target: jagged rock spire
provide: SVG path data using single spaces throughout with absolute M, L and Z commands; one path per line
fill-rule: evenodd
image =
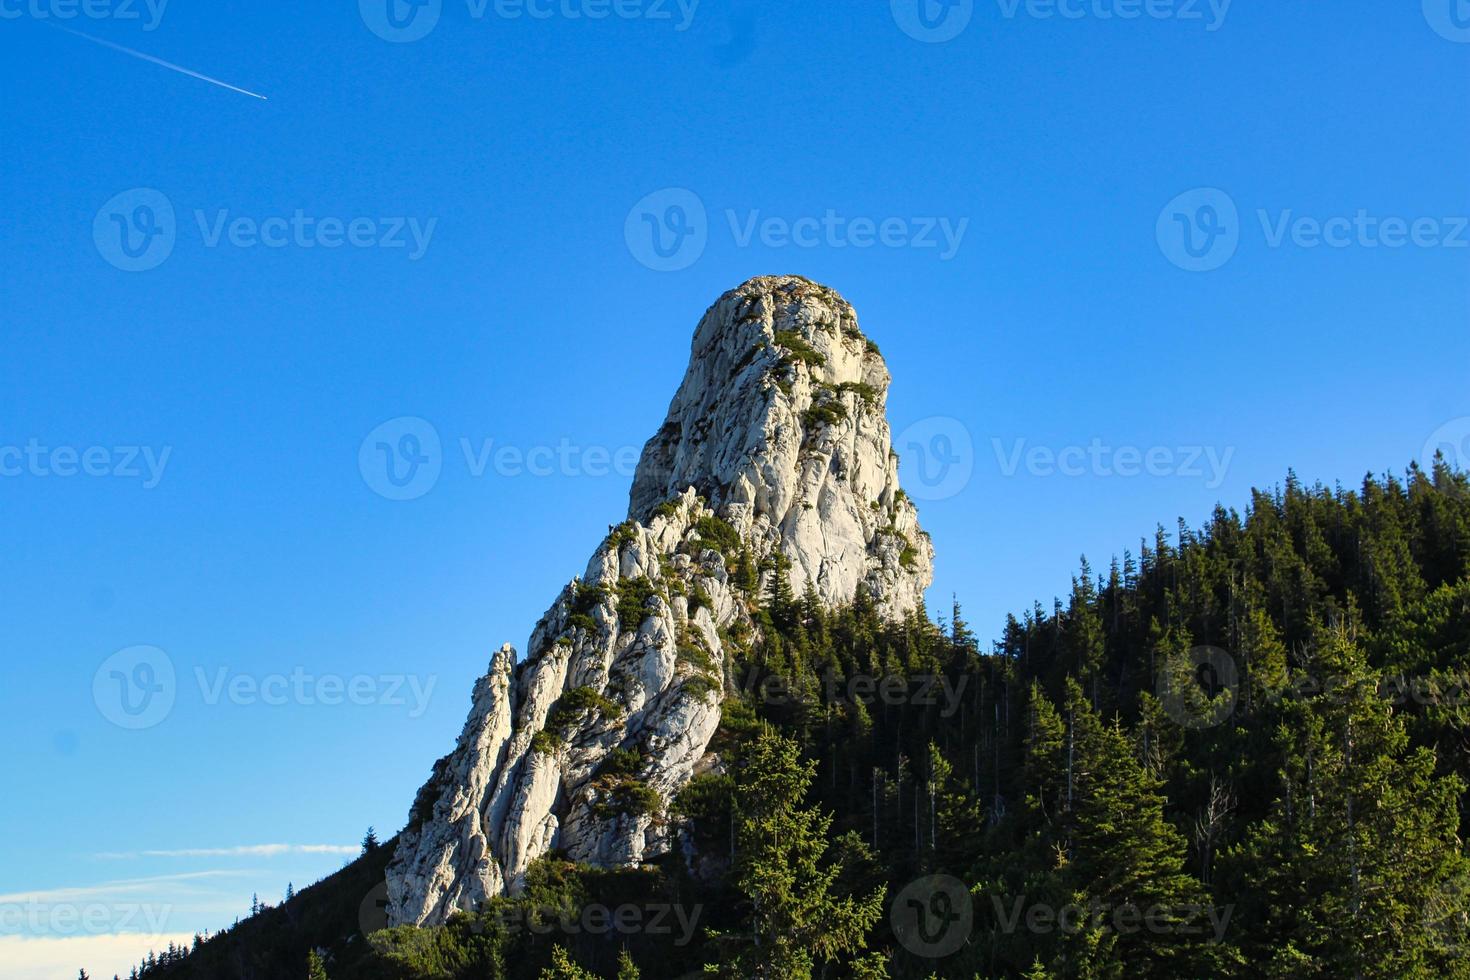
M 631 493 L 630 517 L 599 546 L 582 577 L 569 583 L 533 631 L 524 663 L 505 645 L 475 689 L 472 710 L 454 751 L 439 761 L 417 798 L 388 873 L 390 922 L 432 924 L 518 888 L 530 863 L 555 847 L 575 860 L 602 866 L 634 866 L 669 849 L 673 836 L 666 804 L 697 770 L 718 724 L 727 680 L 725 638 L 735 626 L 752 631 L 750 584 L 735 577 L 778 551 L 797 591 L 810 584 L 829 607 L 851 602 L 861 587 L 883 613 L 897 617 L 919 608 L 931 576 L 932 550 L 899 486 L 884 409 L 889 376 L 876 347 L 860 333 L 852 308 L 833 291 L 798 277 L 761 277 L 726 294 L 707 312 L 696 331 L 690 365 L 664 424 L 645 448 Z
M 932 577 L 932 547 L 918 526 L 916 510 L 901 491 L 885 409 L 890 376 L 876 345 L 862 335 L 853 309 L 837 292 L 800 277 L 759 277 L 724 295 L 705 315 L 694 334 L 689 367 L 662 426 L 643 451 L 630 495 L 630 519 L 644 520 L 658 504 L 692 485 L 763 554 L 777 548 L 791 559 L 793 586 L 799 593 L 809 581 L 829 607 L 850 602 L 859 583 L 865 586 L 884 612 L 897 617 L 919 606 Z

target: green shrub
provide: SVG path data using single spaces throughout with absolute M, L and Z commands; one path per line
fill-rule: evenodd
M 695 529 L 701 539 L 718 551 L 727 559 L 737 556 L 743 548 L 743 542 L 734 527 L 719 517 L 712 515 L 705 515 L 696 522 Z
M 875 406 L 879 396 L 879 392 L 877 388 L 864 382 L 843 382 L 837 386 L 837 391 L 841 393 L 851 392 L 857 394 L 869 408 Z
M 811 429 L 821 425 L 835 425 L 844 420 L 847 416 L 846 408 L 837 402 L 826 402 L 811 407 L 804 411 L 801 417 L 804 428 Z
M 618 748 L 611 751 L 599 767 L 596 774 L 598 778 L 610 777 L 622 779 L 635 777 L 642 766 L 644 758 L 636 748 Z
M 618 600 L 617 611 L 621 630 L 626 631 L 636 629 L 648 614 L 647 601 L 658 593 L 651 581 L 646 577 L 640 577 L 620 580 L 618 584 Z
M 611 791 L 605 801 L 594 806 L 592 811 L 600 818 L 606 820 L 621 815 L 640 816 L 659 813 L 663 808 L 663 801 L 657 792 L 642 782 L 634 779 L 626 779 L 619 782 Z
M 707 700 L 711 694 L 719 691 L 722 685 L 716 679 L 705 673 L 697 673 L 689 676 L 684 680 L 682 688 L 685 694 L 699 700 Z
M 583 686 L 567 691 L 561 696 L 548 714 L 547 729 L 559 734 L 564 734 L 578 721 L 581 715 L 589 711 L 594 711 L 603 716 L 613 717 L 621 714 L 621 707 L 590 686 Z
M 707 772 L 694 777 L 677 793 L 670 806 L 672 812 L 698 821 L 722 817 L 728 813 L 735 783 L 731 776 Z
M 636 541 L 638 536 L 637 531 L 631 520 L 617 526 L 609 535 L 607 540 L 612 547 L 620 549 L 625 545 Z
M 783 367 L 796 363 L 802 363 L 812 367 L 820 367 L 826 363 L 825 357 L 810 345 L 803 335 L 799 331 L 790 330 L 775 332 L 775 343 L 787 352 L 781 362 Z
M 713 612 L 713 599 L 705 589 L 696 583 L 692 587 L 689 592 L 688 613 L 692 618 L 699 608 L 707 608 Z
M 560 751 L 565 744 L 565 739 L 558 734 L 547 730 L 541 730 L 534 735 L 531 742 L 531 751 L 552 756 Z
M 580 581 L 575 583 L 572 607 L 574 613 L 588 613 L 607 598 L 608 592 L 606 588 L 600 585 L 589 585 Z

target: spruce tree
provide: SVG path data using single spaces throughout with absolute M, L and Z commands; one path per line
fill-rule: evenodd
M 741 931 L 716 937 L 726 954 L 721 963 L 706 970 L 742 980 L 808 980 L 816 965 L 850 960 L 864 949 L 868 932 L 882 915 L 883 890 L 859 898 L 837 895 L 835 886 L 844 868 L 828 859 L 831 816 L 803 805 L 815 775 L 815 764 L 802 760 L 797 743 L 766 728 L 743 755 L 736 781 L 737 856 L 731 882 L 744 899 L 745 925 Z

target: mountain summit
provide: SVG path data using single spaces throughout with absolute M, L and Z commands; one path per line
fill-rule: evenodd
M 759 277 L 720 297 L 696 328 L 689 366 L 664 423 L 643 451 L 631 492 L 629 516 L 598 548 L 582 577 L 569 583 L 532 632 L 525 662 L 506 644 L 475 687 L 472 710 L 454 751 L 437 762 L 429 782 L 420 790 L 387 876 L 392 923 L 437 924 L 492 897 L 517 891 L 530 862 L 556 848 L 573 860 L 604 867 L 633 866 L 670 850 L 678 828 L 664 816 L 668 803 L 696 772 L 720 764 L 706 750 L 717 727 L 734 657 L 760 637 L 751 609 L 760 596 L 787 587 L 832 609 L 862 597 L 891 619 L 919 610 L 932 574 L 932 548 L 899 484 L 885 406 L 890 377 L 876 346 L 860 332 L 853 308 L 833 290 L 799 277 Z

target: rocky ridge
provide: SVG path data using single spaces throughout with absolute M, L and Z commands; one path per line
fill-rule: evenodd
M 726 294 L 707 312 L 695 332 L 689 367 L 663 424 L 643 452 L 631 492 L 629 519 L 612 530 L 579 578 L 569 583 L 533 631 L 524 663 L 503 646 L 474 690 L 473 707 L 457 744 L 420 791 L 388 872 L 389 918 L 395 924 L 433 924 L 519 887 L 529 863 L 552 850 L 595 866 L 634 866 L 670 850 L 678 828 L 666 817 L 667 803 L 701 766 L 719 721 L 732 657 L 756 632 L 749 611 L 772 575 L 787 574 L 798 595 L 810 586 L 828 608 L 851 602 L 862 588 L 884 614 L 899 618 L 919 608 L 932 575 L 932 549 L 899 485 L 885 406 L 890 376 L 876 347 L 860 332 L 854 311 L 836 292 L 799 277 L 760 277 Z

